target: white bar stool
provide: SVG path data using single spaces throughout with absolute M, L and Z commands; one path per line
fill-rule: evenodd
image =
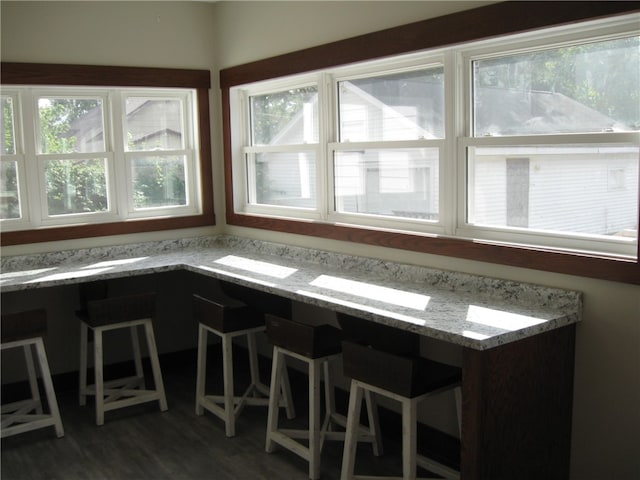
M 373 392 L 400 402 L 402 409 L 402 424 L 403 480 L 416 480 L 418 465 L 446 479 L 460 479 L 459 472 L 443 464 L 417 453 L 417 405 L 426 398 L 448 390 L 455 389 L 458 414 L 458 422 L 460 422 L 460 392 L 461 372 L 458 368 L 429 360 L 418 356 L 405 356 L 374 349 L 369 345 L 364 345 L 346 340 L 343 344 L 343 362 L 345 375 L 352 378 L 351 384 L 346 438 L 344 447 L 341 480 L 395 478 L 399 477 L 367 476 L 354 475 L 357 435 L 357 422 L 360 416 L 362 396 L 368 392 Z
M 265 330 L 265 319 L 263 314 L 236 300 L 225 299 L 223 303 L 193 295 L 193 315 L 199 324 L 198 354 L 196 392 L 196 415 L 203 415 L 205 409 L 225 422 L 225 432 L 228 437 L 235 437 L 235 422 L 245 406 L 268 406 L 269 398 L 269 387 L 260 381 L 256 343 L 256 334 Z M 221 337 L 222 349 L 224 395 L 206 395 L 206 384 L 207 342 L 208 332 Z M 251 383 L 241 396 L 234 396 L 234 380 L 232 347 L 233 339 L 242 336 L 246 336 L 249 356 Z M 286 407 L 288 419 L 295 416 L 288 377 L 283 384 L 283 400 L 280 405 Z
M 46 332 L 46 310 L 32 310 L 23 312 L 1 315 L 1 350 L 23 347 L 24 352 L 31 394 L 31 398 L 2 405 L 1 410 L 0 430 L 2 438 L 29 431 L 50 426 L 54 426 L 57 437 L 62 437 L 64 432 L 42 337 Z M 37 371 L 33 358 L 32 345 L 35 349 L 36 357 L 40 370 L 49 409 L 49 413 L 44 413 L 42 402 L 39 391 Z
M 313 480 L 320 478 L 320 460 L 322 448 L 325 440 L 335 440 L 344 441 L 345 431 L 332 431 L 333 424 L 346 428 L 346 417 L 337 413 L 335 409 L 334 389 L 329 372 L 329 361 L 341 355 L 340 343 L 342 336 L 340 330 L 329 325 L 314 326 L 271 315 L 266 315 L 267 334 L 273 346 L 272 387 L 267 420 L 266 449 L 268 453 L 274 452 L 276 443 L 309 462 L 309 478 Z M 279 394 L 286 370 L 286 356 L 297 359 L 307 364 L 309 380 L 309 414 L 308 429 L 285 429 L 279 427 Z M 355 435 L 356 441 L 364 441 L 372 443 L 375 456 L 381 454 L 381 445 L 376 407 L 371 397 L 367 395 L 369 428 L 361 427 L 358 422 Z M 324 371 L 325 417 L 320 422 L 320 390 L 321 376 Z M 308 441 L 307 447 L 300 440 Z
M 158 400 L 161 412 L 168 409 L 154 335 L 152 321 L 155 314 L 156 293 L 139 294 L 87 301 L 87 317 L 81 317 L 80 405 L 86 404 L 86 395 L 95 395 L 96 409 L 96 425 L 104 425 L 104 412 L 116 409 Z M 132 342 L 136 371 L 135 375 L 105 382 L 103 372 L 103 333 L 122 328 L 129 328 L 132 336 Z M 146 389 L 137 330 L 138 326 L 143 326 L 154 380 L 154 389 Z M 87 386 L 87 347 L 89 330 L 93 333 L 95 383 Z

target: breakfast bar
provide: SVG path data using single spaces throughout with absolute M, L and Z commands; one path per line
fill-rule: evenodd
M 416 266 L 225 235 L 18 256 L 3 257 L 0 285 L 3 294 L 26 290 L 182 270 L 270 293 L 332 311 L 346 313 L 375 322 L 418 333 L 462 348 L 463 385 L 462 390 L 461 471 L 462 479 L 568 478 L 570 452 L 575 326 L 581 319 L 582 296 L 577 292 Z

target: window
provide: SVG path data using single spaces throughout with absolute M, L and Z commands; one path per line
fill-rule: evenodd
M 345 240 L 558 272 L 640 283 L 637 234 L 640 139 L 640 39 L 637 15 L 615 16 L 630 10 L 622 5 L 599 4 L 598 11 L 582 12 L 567 5 L 552 12 L 538 4 L 517 4 L 528 12 L 516 26 L 512 21 L 515 5 L 507 2 L 391 29 L 221 70 L 227 187 L 227 220 L 229 224 Z M 279 198 L 301 199 L 300 178 L 317 187 L 313 202 L 276 205 L 274 201 L 259 201 L 253 190 L 256 176 L 247 165 L 247 156 L 260 146 L 250 143 L 255 112 L 248 106 L 265 92 L 283 94 L 293 104 L 300 89 L 316 84 L 318 96 L 310 101 L 318 127 L 318 141 L 280 146 L 263 144 L 261 153 L 291 148 L 288 158 L 279 155 L 279 170 L 269 170 L 268 186 L 276 186 Z M 313 177 L 301 175 L 300 152 L 313 150 Z M 289 131 L 304 130 L 299 116 L 288 124 Z M 449 27 L 457 21 L 475 28 L 453 32 Z M 297 181 L 285 184 L 285 174 Z
M 21 80 L 2 86 L 1 98 L 3 113 L 0 183 L 2 198 L 0 213 L 4 244 L 152 230 L 212 224 L 212 216 L 209 142 L 199 129 L 208 128 L 208 114 L 201 106 L 207 95 L 199 80 L 191 87 L 115 87 L 38 85 L 37 75 L 23 70 L 54 70 L 56 76 L 65 77 L 65 66 L 31 66 L 27 64 L 3 64 L 3 82 L 7 76 L 36 81 L 32 86 Z M 142 69 L 113 68 L 122 76 L 114 83 L 139 83 L 152 73 Z M 105 74 L 112 72 L 112 67 L 76 67 L 88 71 L 89 86 L 93 80 L 105 84 Z M 104 228 L 89 230 L 88 225 L 102 224 Z M 141 77 L 132 82 L 127 74 Z M 167 71 L 153 69 L 156 74 Z
M 532 244 L 531 234 L 537 234 L 535 242 L 553 246 L 634 255 L 637 247 L 638 211 L 638 175 L 640 116 L 640 36 L 621 34 L 619 38 L 592 41 L 587 39 L 547 48 L 534 45 L 517 53 L 504 54 L 495 46 L 482 52 L 470 52 L 466 57 L 472 94 L 470 103 L 471 136 L 460 141 L 466 152 L 467 189 L 466 223 L 460 231 L 470 236 L 493 238 Z

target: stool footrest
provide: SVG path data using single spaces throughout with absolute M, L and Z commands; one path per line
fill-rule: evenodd
M 460 479 L 460 473 L 454 469 L 451 468 L 437 461 L 423 455 L 417 453 L 416 457 L 416 461 L 417 465 L 429 471 L 448 479 Z
M 105 400 L 104 409 L 105 412 L 123 407 L 131 406 L 152 401 L 157 401 L 161 400 L 161 395 L 158 391 L 144 390 L 132 390 L 134 396 L 131 396 L 127 398 L 109 401 Z M 166 408 L 161 407 L 161 411 L 165 411 Z

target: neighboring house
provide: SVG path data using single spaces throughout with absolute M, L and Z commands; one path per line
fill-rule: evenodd
M 126 103 L 126 123 L 127 131 L 125 140 L 130 151 L 152 151 L 157 149 L 170 150 L 179 150 L 183 148 L 182 143 L 181 107 L 180 102 L 173 99 L 168 100 L 153 98 L 142 98 L 130 97 Z M 104 130 L 102 123 L 101 109 L 95 108 L 72 123 L 66 137 L 76 137 L 80 151 L 92 152 L 104 150 L 103 142 Z
M 474 223 L 609 235 L 637 229 L 638 167 L 638 148 L 608 148 L 605 153 L 600 147 L 574 147 L 518 147 L 476 149 L 469 173 L 471 204 L 470 217 Z M 427 219 L 437 219 L 439 196 L 438 149 L 343 151 L 336 154 L 334 176 L 337 189 L 336 202 L 341 211 Z M 479 109 L 475 127 L 479 135 L 531 135 L 555 132 L 577 133 L 603 128 L 616 131 L 632 131 L 629 127 L 559 93 L 531 92 L 525 95 L 520 91 L 482 86 L 475 97 L 486 107 Z M 435 104 L 420 111 L 413 107 L 392 104 L 395 98 L 392 94 L 385 96 L 380 85 L 368 85 L 375 96 L 350 82 L 341 82 L 342 139 L 355 142 L 373 139 L 369 128 L 385 133 L 379 140 L 417 138 L 434 139 L 442 136 L 444 121 L 444 106 Z M 257 161 L 257 203 L 311 208 L 315 205 L 315 161 L 313 152 L 269 154 L 268 161 Z M 308 105 L 283 128 L 272 144 L 304 144 L 316 103 Z

